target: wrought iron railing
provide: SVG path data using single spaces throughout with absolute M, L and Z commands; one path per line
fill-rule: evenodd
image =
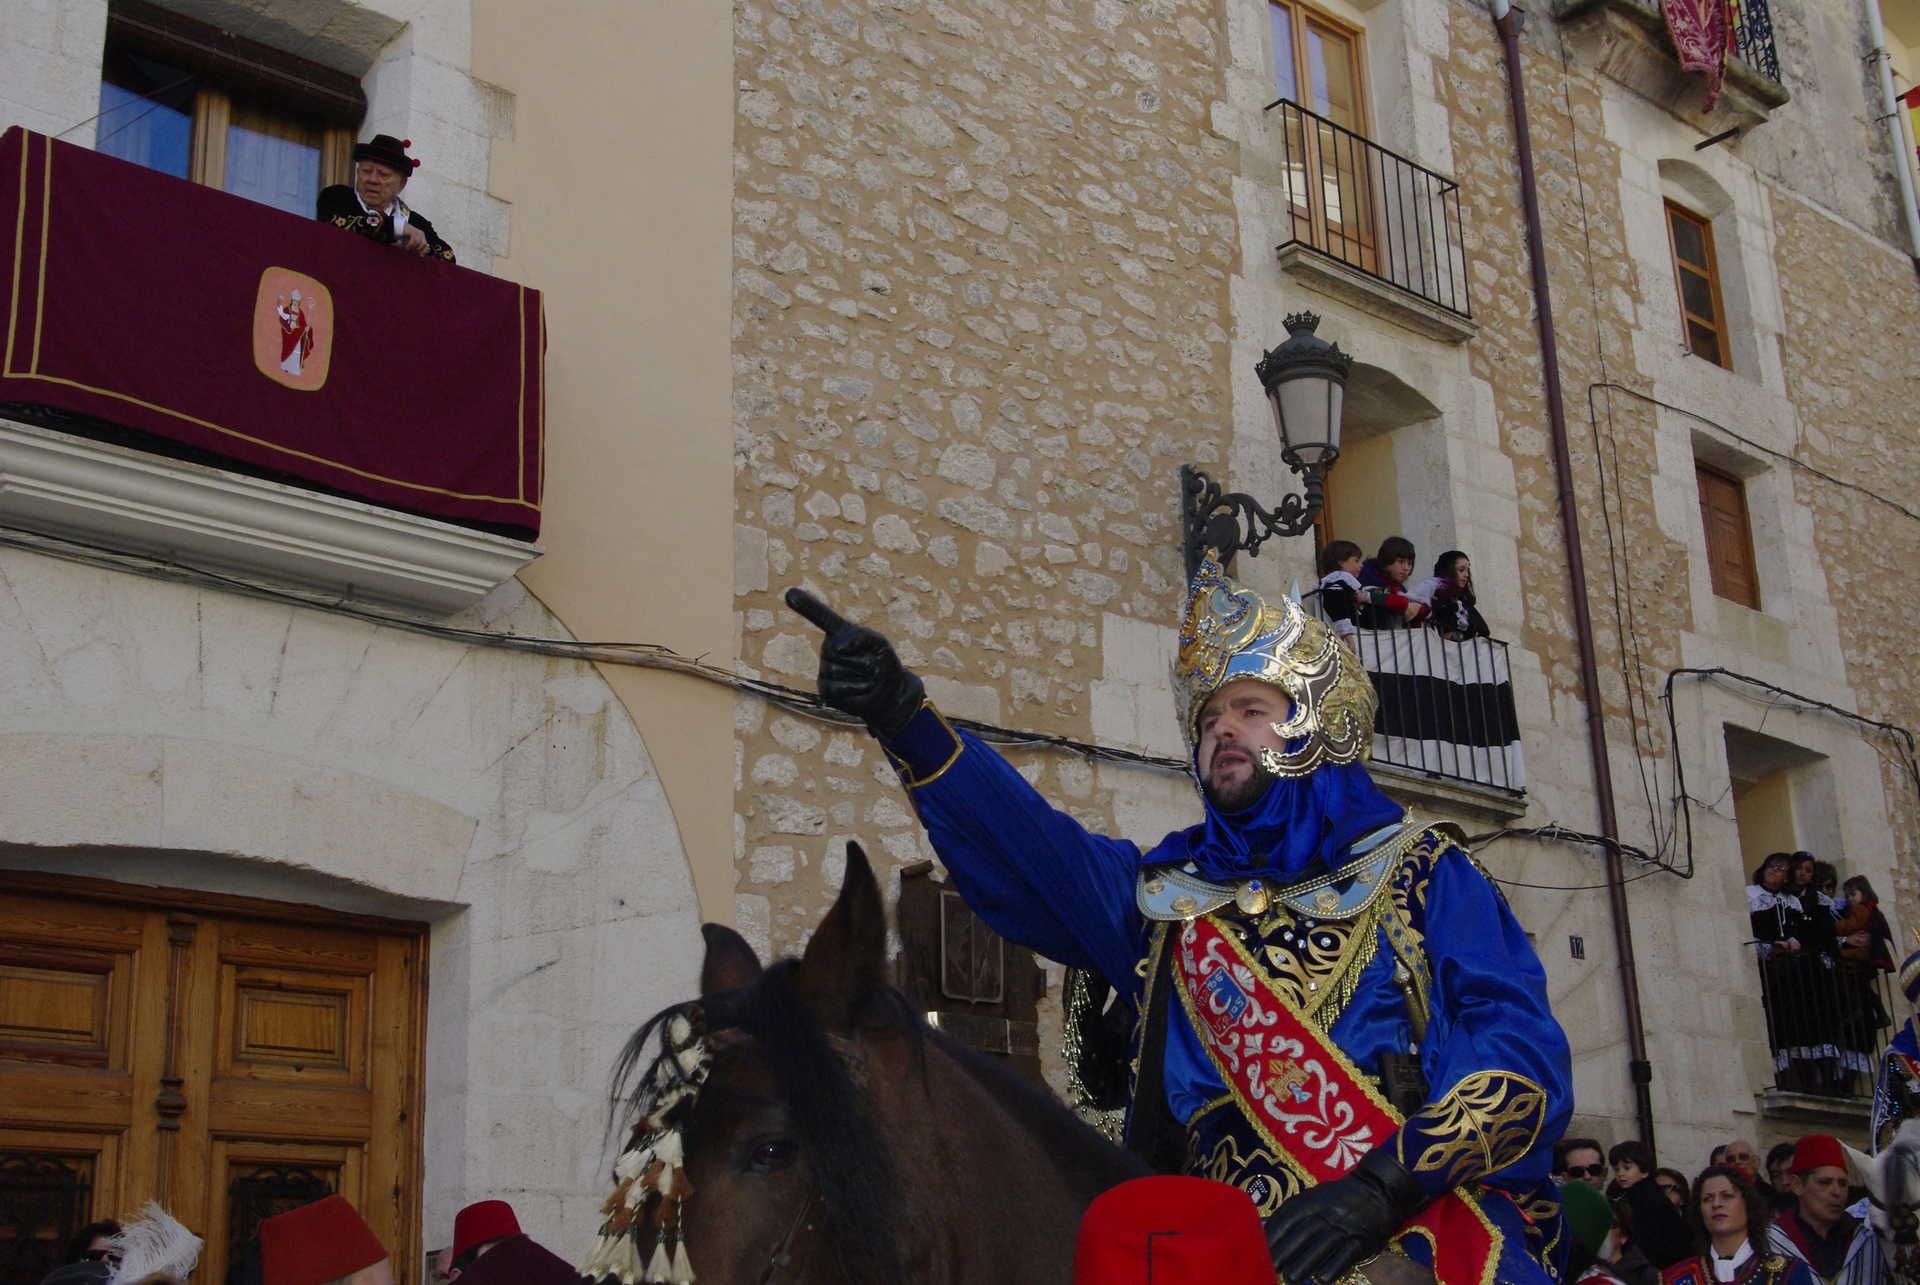
M 1450 639 L 1430 627 L 1356 630 L 1341 635 L 1368 674 L 1378 696 L 1371 760 L 1429 776 L 1520 794 L 1525 792 L 1525 769 L 1505 641 L 1491 638 Z M 1302 599 L 1321 620 L 1327 619 L 1316 589 Z
M 1285 98 L 1267 105 L 1280 137 L 1283 185 L 1289 209 L 1285 238 L 1278 248 L 1299 244 L 1465 318 L 1471 315 L 1459 185 Z
M 1776 1089 L 1857 1102 L 1870 1102 L 1882 1055 L 1894 1026 L 1891 994 L 1884 971 L 1813 950 L 1791 951 L 1756 942 L 1762 996 Z
M 1751 69 L 1766 76 L 1777 84 L 1782 82 L 1770 14 L 1767 0 L 1729 0 L 1734 54 Z

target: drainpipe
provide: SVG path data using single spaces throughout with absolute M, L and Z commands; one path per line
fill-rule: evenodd
M 1912 173 L 1913 154 L 1908 148 L 1901 122 L 1903 107 L 1895 95 L 1890 60 L 1878 0 L 1864 0 L 1870 31 L 1871 59 L 1877 64 L 1882 113 L 1889 125 L 1889 135 L 1894 152 L 1894 170 L 1897 175 L 1904 218 L 1909 237 L 1910 253 L 1920 268 L 1920 205 L 1916 205 L 1916 195 Z
M 1503 43 L 1538 326 L 1553 458 L 1574 615 L 1582 693 L 1587 713 L 1587 736 L 1596 793 L 1600 836 L 1609 841 L 1605 854 L 1609 906 L 1621 982 L 1640 1140 L 1654 1148 L 1655 1136 L 1650 1087 L 1651 1078 L 1629 912 L 1618 845 L 1619 828 L 1607 741 L 1570 453 L 1519 46 L 1524 13 L 1505 0 L 1490 0 L 1494 23 Z

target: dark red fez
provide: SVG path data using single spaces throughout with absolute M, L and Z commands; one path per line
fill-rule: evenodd
M 579 1275 L 572 1266 L 524 1235 L 511 1235 L 479 1257 L 472 1266 L 463 1270 L 460 1279 L 463 1285 L 575 1285 Z
M 460 1210 L 455 1219 L 452 1258 L 457 1259 L 468 1250 L 488 1241 L 521 1234 L 522 1229 L 510 1204 L 498 1199 L 475 1202 Z
M 1134 1179 L 1101 1195 L 1089 1206 L 1080 1224 L 1074 1266 L 1075 1285 L 1273 1285 L 1274 1274 L 1262 1225 L 1251 1199 L 1237 1187 L 1204 1179 L 1176 1175 Z
M 388 1253 L 349 1201 L 337 1194 L 262 1221 L 259 1230 L 264 1285 L 324 1285 L 387 1259 Z
M 405 149 L 411 146 L 411 140 L 401 140 L 389 135 L 377 134 L 372 139 L 355 145 L 352 152 L 352 160 L 356 162 L 367 160 L 388 166 L 404 176 L 410 176 L 420 162 L 406 155 Z
M 1790 1171 L 1798 1175 L 1823 1166 L 1836 1167 L 1844 1171 L 1847 1167 L 1847 1159 L 1840 1143 L 1836 1138 L 1828 1135 L 1809 1134 L 1802 1137 L 1796 1145 Z

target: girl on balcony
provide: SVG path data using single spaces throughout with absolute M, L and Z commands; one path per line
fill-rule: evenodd
M 1427 623 L 1449 641 L 1464 641 L 1471 638 L 1490 636 L 1490 630 L 1477 608 L 1472 583 L 1472 566 L 1467 554 L 1458 550 L 1450 550 L 1440 555 L 1434 566 L 1434 574 L 1413 587 L 1409 596 L 1430 606 L 1432 614 Z

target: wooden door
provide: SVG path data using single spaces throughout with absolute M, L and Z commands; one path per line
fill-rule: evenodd
M 0 875 L 0 1285 L 33 1285 L 52 1267 L 71 1232 L 90 1220 L 129 1215 L 153 1198 L 208 1241 L 196 1279 L 218 1283 L 248 1253 L 261 1219 L 330 1192 L 346 1194 L 391 1251 L 397 1280 L 410 1280 L 418 1254 L 420 1068 L 424 1025 L 424 939 L 422 926 L 345 917 L 298 907 L 32 875 Z
M 934 877 L 931 861 L 903 869 L 897 919 L 903 949 L 898 963 L 900 988 L 933 1025 L 978 1051 L 996 1056 L 1037 1083 L 1043 1082 L 1038 1043 L 1037 1008 L 1045 977 L 1032 952 L 1001 939 L 967 907 L 958 893 Z

